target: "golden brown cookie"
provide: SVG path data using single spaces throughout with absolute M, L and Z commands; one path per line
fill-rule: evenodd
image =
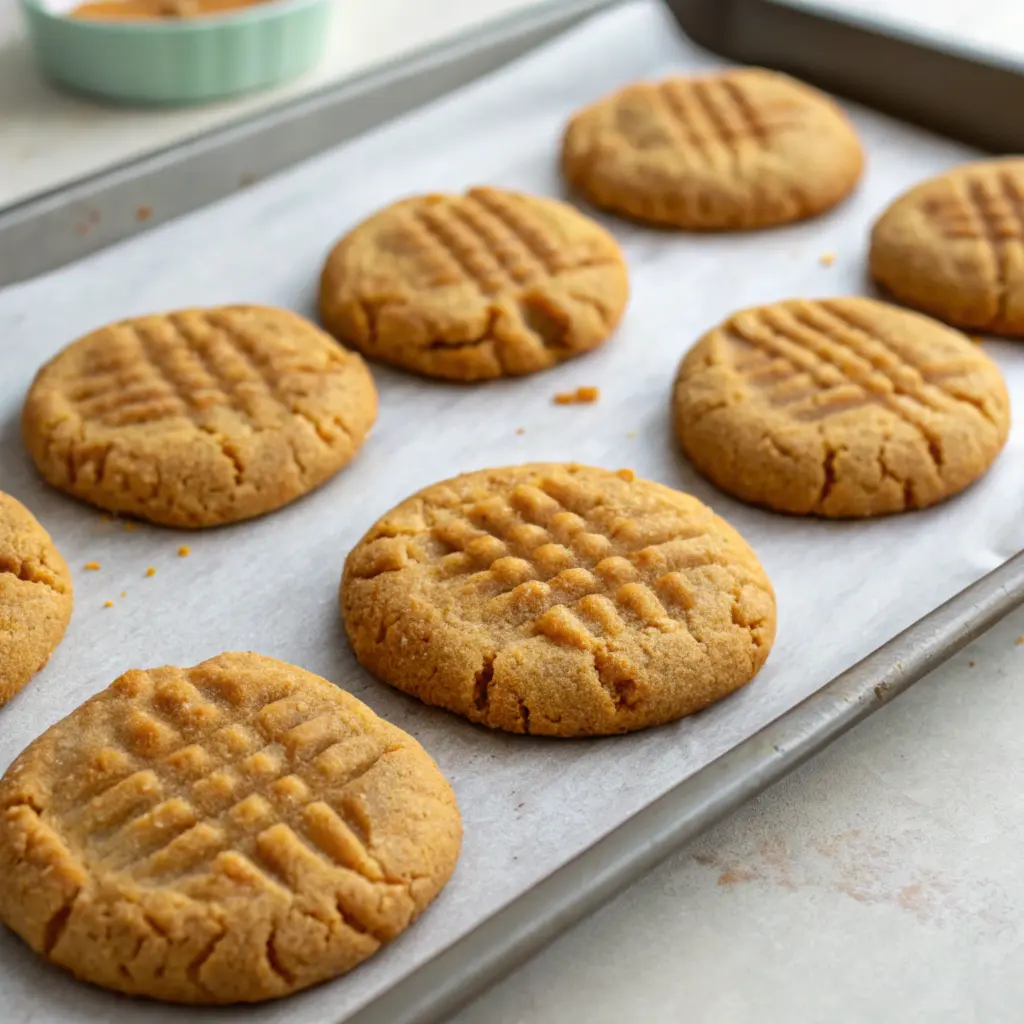
M 871 238 L 870 267 L 873 277 L 897 299 L 957 326 L 1012 335 L 1024 335 L 1024 159 L 1014 158 L 967 164 L 917 186 L 896 200 L 874 225 Z
M 613 237 L 597 224 L 562 202 L 489 188 L 475 188 L 463 195 L 428 195 L 400 201 L 369 218 L 342 239 L 329 256 L 321 276 L 320 307 L 322 321 L 332 333 L 368 356 L 433 377 L 467 381 L 533 373 L 595 348 L 609 337 L 620 319 L 629 295 L 624 257 Z
M 0 491 L 0 705 L 6 703 L 45 665 L 63 637 L 72 614 L 73 590 L 69 569 L 47 532 L 27 509 L 12 497 Z
M 240 306 L 187 310 L 109 324 L 73 343 L 42 368 L 30 389 L 23 412 L 23 438 L 43 477 L 51 484 L 100 507 L 174 527 L 207 527 L 246 519 L 275 510 L 322 484 L 353 458 L 376 418 L 377 398 L 371 375 L 359 355 L 345 351 L 315 326 L 291 312 L 271 308 Z
M 762 228 L 812 217 L 835 206 L 854 189 L 863 168 L 863 154 L 857 135 L 840 107 L 824 94 L 783 74 L 747 67 L 699 77 L 674 77 L 658 82 L 637 82 L 577 112 L 569 123 L 563 141 L 562 170 L 571 186 L 594 205 L 622 215 L 663 226 L 705 231 Z
M 1010 421 L 1009 399 L 999 368 L 963 335 L 926 317 L 866 298 L 843 298 L 824 301 L 796 300 L 740 311 L 702 337 L 683 359 L 675 385 L 674 415 L 677 438 L 697 469 L 723 490 L 743 500 L 784 512 L 832 517 L 862 517 L 922 508 L 961 491 L 988 469 L 1007 440 Z
M 253 654 L 226 653 L 190 669 L 131 670 L 46 732 L 20 755 L 0 782 L 0 918 L 38 952 L 82 979 L 121 992 L 183 1003 L 257 1002 L 291 993 L 350 970 L 404 930 L 439 892 L 453 872 L 461 841 L 461 821 L 452 790 L 432 760 L 413 739 L 325 680 L 287 664 Z
M 776 611 L 773 590 L 757 559 L 738 533 L 694 498 L 631 474 L 563 464 L 535 464 L 466 474 L 420 491 L 379 520 L 348 556 L 341 591 L 342 613 L 355 653 L 370 671 L 391 685 L 485 725 L 519 733 L 570 736 L 618 733 L 667 722 L 700 710 L 749 682 L 767 659 L 775 634 Z

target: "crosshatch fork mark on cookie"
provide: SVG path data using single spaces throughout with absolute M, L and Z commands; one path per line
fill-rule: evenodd
M 1024 254 L 1024 183 L 1019 175 L 1006 171 L 985 174 L 973 174 L 965 176 L 959 187 L 942 196 L 926 200 L 923 208 L 944 238 L 953 241 L 973 241 L 983 245 L 991 264 L 993 279 L 998 295 L 997 321 L 1004 318 L 1009 298 L 1009 282 L 1014 262 L 1013 251 Z
M 701 581 L 690 574 L 726 569 L 742 578 L 743 572 L 717 552 L 705 527 L 667 511 L 660 521 L 645 525 L 610 510 L 570 483 L 546 478 L 534 484 L 520 483 L 505 494 L 468 503 L 455 510 L 439 510 L 429 531 L 431 558 L 446 583 L 469 588 L 485 599 L 480 614 L 483 622 L 511 622 L 563 644 L 591 650 L 601 637 L 614 637 L 632 627 L 652 627 L 664 633 L 691 628 L 688 614 L 696 604 L 695 586 Z M 363 576 L 367 578 L 391 570 L 385 553 Z
M 755 353 L 737 358 L 736 367 L 752 385 L 763 392 L 768 403 L 798 420 L 818 421 L 868 405 L 886 408 L 924 435 L 938 464 L 942 460 L 929 420 L 967 406 L 989 420 L 984 406 L 960 393 L 943 389 L 942 380 L 958 371 L 958 366 L 929 366 L 913 361 L 908 351 L 875 332 L 870 325 L 831 303 L 808 303 L 790 309 L 768 308 L 755 317 L 735 317 L 727 327 L 727 336 L 737 349 L 753 348 Z
M 637 563 L 667 568 L 668 545 L 701 538 L 703 530 L 677 531 L 674 540 L 645 547 L 643 559 L 623 557 L 609 538 L 605 527 L 568 508 L 553 495 L 551 481 L 538 486 L 520 485 L 512 490 L 508 506 L 501 502 L 483 502 L 465 510 L 466 519 L 454 518 L 433 529 L 434 538 L 450 548 L 456 556 L 448 571 L 469 576 L 471 582 L 485 591 L 495 590 L 489 605 L 489 618 L 519 611 L 533 618 L 536 631 L 557 639 L 570 640 L 583 624 L 569 621 L 565 607 L 573 607 L 611 636 L 626 629 L 622 614 L 667 633 L 680 626 L 655 590 L 684 610 L 693 600 L 684 581 L 667 571 L 658 572 L 653 590 Z
M 422 267 L 428 283 L 435 287 L 449 286 L 469 281 L 475 283 L 483 294 L 492 295 L 504 290 L 533 286 L 575 269 L 576 265 L 566 255 L 557 238 L 508 197 L 487 189 L 475 189 L 462 196 L 439 202 L 418 204 L 410 211 L 404 225 L 410 251 Z
M 249 884 L 298 892 L 310 878 L 347 868 L 373 884 L 396 884 L 366 848 L 367 821 L 349 788 L 397 747 L 357 734 L 332 702 L 285 692 L 244 716 L 228 691 L 181 678 L 157 681 L 150 700 L 140 700 L 123 726 L 120 740 L 96 751 L 82 786 L 64 816 L 68 829 L 83 836 L 88 856 L 133 877 L 142 885 L 162 884 L 202 870 L 248 876 Z M 348 925 L 365 931 L 355 907 L 338 906 Z M 142 672 L 129 674 L 127 685 L 141 691 L 153 680 Z
M 793 125 L 792 114 L 762 108 L 738 83 L 725 78 L 688 80 L 669 79 L 658 85 L 657 91 L 673 131 L 681 142 L 691 147 L 709 163 L 714 163 L 716 150 L 736 158 L 741 145 L 753 145 L 759 149 L 766 148 L 776 134 Z
M 302 377 L 324 371 L 309 356 L 283 347 L 262 352 L 252 337 L 224 314 L 175 315 L 153 322 L 130 321 L 111 327 L 114 356 L 95 364 L 94 371 L 70 395 L 83 419 L 110 428 L 156 423 L 183 417 L 200 426 L 208 409 L 231 408 L 247 426 L 257 427 L 293 413 L 293 398 Z
M 959 187 L 941 196 L 933 197 L 925 201 L 924 209 L 945 238 L 984 240 L 997 247 L 1011 241 L 1024 239 L 1024 184 L 1018 175 L 1004 171 L 993 174 L 978 174 L 966 176 Z

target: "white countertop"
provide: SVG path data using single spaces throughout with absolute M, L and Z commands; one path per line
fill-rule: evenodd
M 1016 1022 L 1024 1019 L 1024 973 L 1019 969 L 1024 933 L 1024 789 L 1017 780 L 1024 777 L 1024 644 L 1024 613 L 1019 613 L 783 783 L 647 877 L 457 1017 L 457 1024 L 543 1024 L 571 1019 L 594 1024 L 632 1019 L 647 1024 L 784 1024 L 811 1022 Z M 320 68 L 302 81 L 252 99 L 196 110 L 143 113 L 104 107 L 55 93 L 35 78 L 12 0 L 0 0 L 0 207 L 214 126 L 509 11 L 529 6 L 530 0 L 353 0 L 339 3 L 327 56 Z M 842 6 L 898 19 L 1007 55 L 1024 56 L 1024 4 L 1009 0 L 842 0 Z
M 324 55 L 317 67 L 300 79 L 250 97 L 195 108 L 135 110 L 108 105 L 57 91 L 37 76 L 19 13 L 17 0 L 0 0 L 0 209 L 23 199 L 155 150 L 351 76 L 400 55 L 514 11 L 527 9 L 539 0 L 337 0 Z
M 56 91 L 37 77 L 15 0 L 0 0 L 0 208 L 197 134 L 365 70 L 388 59 L 545 0 L 338 0 L 324 56 L 317 68 L 299 80 L 251 97 L 193 109 L 140 111 L 105 105 Z M 1009 55 L 1024 55 L 1024 3 L 1014 0 L 792 0 L 797 3 L 843 9 L 938 32 L 958 41 Z

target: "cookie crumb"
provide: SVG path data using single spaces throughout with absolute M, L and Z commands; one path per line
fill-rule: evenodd
M 582 386 L 571 392 L 565 392 L 559 393 L 554 396 L 554 402 L 559 405 L 582 404 L 590 404 L 596 402 L 600 396 L 600 392 L 599 388 L 591 386 Z
M 822 266 L 829 267 L 835 263 L 836 255 L 834 252 L 825 252 L 820 256 L 819 261 Z
M 127 592 L 123 590 L 120 594 L 121 599 L 122 598 L 126 598 L 127 596 Z
M 156 567 L 149 567 L 146 571 L 146 577 L 151 577 L 155 576 L 156 572 Z
M 627 482 L 631 482 L 635 480 L 635 473 L 630 469 L 624 468 L 617 471 L 616 474 L 619 478 Z
M 181 546 L 178 550 L 178 556 L 183 558 L 188 557 L 191 553 L 191 549 L 187 546 Z
M 91 561 L 86 563 L 83 567 L 85 571 L 98 571 L 102 568 L 99 563 L 94 561 Z
M 147 205 L 140 205 L 136 211 L 136 220 L 141 223 L 148 221 L 152 217 L 153 211 L 152 207 Z
M 976 662 L 972 660 L 968 662 L 969 667 L 975 667 Z
M 114 602 L 110 600 L 109 600 L 104 603 L 104 608 L 110 608 L 114 607 Z
M 1024 636 L 1018 636 L 1015 642 L 1017 646 L 1024 644 Z
M 525 434 L 525 428 L 523 427 L 518 427 L 515 432 L 517 435 L 521 435 Z
M 125 521 L 122 525 L 124 530 L 127 532 L 133 532 L 136 528 L 136 524 L 131 521 Z

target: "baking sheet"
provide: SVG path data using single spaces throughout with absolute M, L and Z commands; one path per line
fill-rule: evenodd
M 668 396 L 678 358 L 703 330 L 737 307 L 781 298 L 862 292 L 867 225 L 894 193 L 973 154 L 867 112 L 853 112 L 872 157 L 857 197 L 831 215 L 802 226 L 743 236 L 682 236 L 606 221 L 626 248 L 635 284 L 630 311 L 616 338 L 601 351 L 541 375 L 483 386 L 453 387 L 374 368 L 381 396 L 381 419 L 360 459 L 316 494 L 269 518 L 212 532 L 186 535 L 140 525 L 132 532 L 40 485 L 19 443 L 20 402 L 37 366 L 75 336 L 112 319 L 183 305 L 254 301 L 284 305 L 312 315 L 319 264 L 337 235 L 379 206 L 413 191 L 458 189 L 480 182 L 560 195 L 556 160 L 559 131 L 573 108 L 631 79 L 719 65 L 681 40 L 667 15 L 651 0 L 638 0 L 611 11 L 536 54 L 447 100 L 231 199 L 39 280 L 0 291 L 0 487 L 25 501 L 50 529 L 76 574 L 76 613 L 67 637 L 44 672 L 0 713 L 0 762 L 4 766 L 39 732 L 129 667 L 193 663 L 226 649 L 252 649 L 290 661 L 334 680 L 421 740 L 454 783 L 466 822 L 464 853 L 452 884 L 412 930 L 352 975 L 280 1003 L 224 1012 L 132 1002 L 79 984 L 40 961 L 9 933 L 0 932 L 0 989 L 6 1022 L 251 1020 L 263 1024 L 339 1021 L 634 812 L 782 712 L 910 623 L 1024 546 L 1020 429 L 991 473 L 970 492 L 934 510 L 868 523 L 841 524 L 783 518 L 744 507 L 712 491 L 678 455 L 669 427 Z M 495 734 L 391 691 L 362 672 L 348 651 L 335 602 L 344 555 L 379 514 L 422 485 L 462 471 L 524 461 L 561 459 L 621 467 L 695 493 L 738 527 L 757 550 L 776 586 L 780 608 L 779 641 L 764 671 L 749 688 L 691 720 L 627 737 L 567 742 Z M 1024 401 L 1024 356 L 1011 342 L 986 344 L 1004 369 L 1015 402 Z M 599 385 L 601 401 L 593 406 L 553 406 L 552 395 L 581 385 Z M 828 269 L 818 261 L 825 251 L 838 257 Z M 92 559 L 103 565 L 98 573 L 80 571 Z

